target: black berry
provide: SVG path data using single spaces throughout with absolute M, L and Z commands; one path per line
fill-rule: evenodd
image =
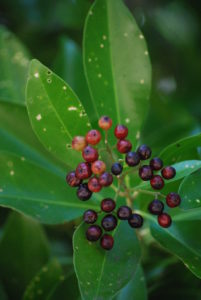
M 97 218 L 98 217 L 96 212 L 93 210 L 89 210 L 85 211 L 85 212 L 83 216 L 83 220 L 88 224 L 92 224 L 96 222 Z
M 110 214 L 108 215 L 106 215 L 102 220 L 101 224 L 104 229 L 104 230 L 108 231 L 112 231 L 115 227 L 116 229 L 117 224 L 117 220 L 116 217 Z
M 153 189 L 159 190 L 163 188 L 164 186 L 164 182 L 163 178 L 159 175 L 154 175 L 150 181 L 150 183 Z
M 123 170 L 123 166 L 118 162 L 117 162 L 113 164 L 111 168 L 111 172 L 115 175 L 116 175 L 116 176 L 121 174 Z
M 82 181 L 81 179 L 80 181 L 80 179 L 76 177 L 76 173 L 73 171 L 69 173 L 68 173 L 66 177 L 66 182 L 70 185 L 68 186 L 74 187 L 78 187 Z
M 88 186 L 85 182 L 84 184 L 80 184 L 80 185 L 77 190 L 77 195 L 80 200 L 85 201 L 89 199 L 90 199 L 91 195 L 92 197 L 92 193 L 88 188 Z
M 119 207 L 119 208 L 117 212 L 117 215 L 120 220 L 127 220 L 131 217 L 132 213 L 132 211 L 130 207 L 126 206 L 123 206 Z
M 115 201 L 114 200 L 110 198 L 105 198 L 107 199 L 103 199 L 101 203 L 101 207 L 102 211 L 107 212 L 111 212 L 115 209 L 116 205 Z
M 151 167 L 147 165 L 142 166 L 139 170 L 139 176 L 140 176 L 142 180 L 146 181 L 150 180 L 153 176 L 153 171 Z
M 137 151 L 140 156 L 141 160 L 145 160 L 151 157 L 151 153 L 152 153 L 151 149 L 146 145 L 141 145 L 137 150 Z
M 138 228 L 142 227 L 143 223 L 143 219 L 141 215 L 134 213 L 133 213 L 129 219 L 128 221 L 129 225 L 133 228 Z
M 138 153 L 136 152 L 129 152 L 126 154 L 126 158 L 125 159 L 127 164 L 132 167 L 135 166 L 137 166 L 138 165 L 140 161 L 140 157 Z
M 163 166 L 163 162 L 160 158 L 156 157 L 152 159 L 151 158 L 150 165 L 153 170 L 160 170 Z
M 100 185 L 104 187 L 110 186 L 111 185 L 113 181 L 113 177 L 112 174 L 108 173 L 109 172 L 104 172 L 104 173 L 100 175 L 99 180 Z
M 179 206 L 181 202 L 181 198 L 180 198 L 179 194 L 171 192 L 172 193 L 169 193 L 166 197 L 166 202 L 169 207 L 173 208 Z
M 114 240 L 112 236 L 107 234 L 104 234 L 101 239 L 100 243 L 102 248 L 106 250 L 110 250 L 112 249 L 114 244 Z
M 158 221 L 159 225 L 165 228 L 169 227 L 171 225 L 172 221 L 171 216 L 166 213 L 162 213 L 162 214 L 158 216 Z
M 168 166 L 164 168 L 163 168 L 161 172 L 162 176 L 166 179 L 169 180 L 167 179 L 171 179 L 175 177 L 176 173 L 175 167 L 174 169 L 172 166 Z
M 98 240 L 101 236 L 102 234 L 102 230 L 100 226 L 96 225 L 92 225 L 87 229 L 86 233 L 86 237 L 89 241 L 93 242 Z
M 155 215 L 159 215 L 163 212 L 164 206 L 163 202 L 160 202 L 162 201 L 155 199 L 157 200 L 154 200 L 150 203 L 148 208 L 151 214 Z

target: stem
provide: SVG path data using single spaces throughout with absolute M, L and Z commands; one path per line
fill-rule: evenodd
M 115 162 L 115 161 L 112 150 L 111 149 L 108 143 L 108 130 L 106 130 L 105 133 L 105 140 L 106 150 L 109 154 L 110 156 L 112 161 Z
M 161 197 L 165 198 L 167 197 L 163 194 L 159 192 L 154 192 L 145 190 L 138 189 L 134 190 L 134 191 L 133 196 L 134 194 L 134 193 L 139 192 L 139 193 L 151 195 L 157 198 L 157 196 L 161 196 Z

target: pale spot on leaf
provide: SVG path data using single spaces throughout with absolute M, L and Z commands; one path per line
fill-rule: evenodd
M 36 116 L 36 120 L 40 121 L 42 118 L 41 114 L 39 114 Z
M 76 111 L 77 109 L 77 107 L 71 106 L 69 108 L 68 106 L 68 111 Z
M 12 170 L 10 172 L 11 177 L 12 176 L 16 173 Z
M 130 119 L 128 118 L 126 118 L 125 121 L 127 124 L 130 123 Z
M 141 79 L 140 82 L 140 84 L 144 84 L 144 79 Z
M 35 75 L 34 76 L 35 78 L 39 78 L 39 73 L 37 72 L 33 74 Z
M 104 48 L 104 44 L 101 43 L 100 46 L 100 48 Z
M 140 39 L 144 39 L 144 37 L 141 33 L 139 36 Z

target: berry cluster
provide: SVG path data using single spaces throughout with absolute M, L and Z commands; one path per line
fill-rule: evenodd
M 81 151 L 84 162 L 79 163 L 75 171 L 68 173 L 66 177 L 67 183 L 72 187 L 77 187 L 77 195 L 80 200 L 85 201 L 91 198 L 92 194 L 99 192 L 102 188 L 110 186 L 113 182 L 113 175 L 119 179 L 123 178 L 123 164 L 118 161 L 113 163 L 109 172 L 105 163 L 99 159 L 99 153 L 96 147 L 101 140 L 101 134 L 98 130 L 92 129 L 87 133 L 85 137 L 81 136 L 74 137 L 72 144 L 72 148 L 77 151 Z M 140 228 L 143 224 L 143 217 L 137 213 L 133 213 L 131 208 L 127 206 L 122 206 L 116 209 L 116 202 L 110 198 L 102 199 L 100 213 L 93 210 L 87 210 L 84 214 L 83 218 L 86 224 L 90 224 L 86 232 L 86 238 L 92 242 L 100 240 L 101 248 L 108 250 L 112 249 L 114 242 L 112 235 L 107 234 L 116 228 L 118 220 L 127 220 L 128 224 L 133 228 Z M 136 151 L 132 151 L 132 143 L 127 139 L 128 133 L 128 128 L 123 125 L 117 125 L 114 131 L 114 135 L 118 140 L 116 147 L 118 152 L 125 155 L 125 164 L 129 167 L 138 167 L 140 178 L 145 181 L 149 181 L 152 188 L 157 191 L 163 189 L 166 180 L 172 179 L 176 174 L 176 170 L 171 166 L 163 167 L 163 161 L 156 157 L 151 159 L 148 164 L 142 164 L 142 162 L 150 159 L 152 151 L 147 145 L 141 145 Z M 170 215 L 164 212 L 164 203 L 158 199 L 158 194 L 156 191 L 154 200 L 149 204 L 148 208 L 150 213 L 158 216 L 158 222 L 161 227 L 169 227 L 172 221 Z M 166 203 L 169 207 L 173 208 L 179 205 L 181 201 L 180 195 L 174 193 L 169 193 L 166 197 Z M 112 127 L 112 120 L 106 116 L 102 116 L 99 121 L 99 127 L 107 132 Z M 95 224 L 98 219 L 98 215 L 104 213 L 99 225 Z M 106 146 L 108 141 L 105 140 Z

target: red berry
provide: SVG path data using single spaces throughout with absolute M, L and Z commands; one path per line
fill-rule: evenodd
M 139 170 L 139 176 L 140 176 L 142 180 L 146 181 L 150 180 L 153 176 L 153 171 L 151 167 L 147 165 L 142 166 Z
M 110 173 L 106 172 L 104 172 L 104 173 L 100 175 L 99 180 L 99 184 L 100 182 L 101 186 L 106 187 L 111 185 L 113 181 L 113 177 Z
M 176 172 L 175 168 L 171 166 L 166 166 L 168 167 L 163 168 L 161 172 L 162 176 L 166 179 L 169 180 L 167 179 L 171 179 L 175 177 L 176 173 Z
M 77 136 L 73 138 L 72 143 L 72 148 L 77 151 L 82 151 L 87 145 L 87 143 L 85 137 L 81 136 Z
M 128 128 L 126 126 L 122 125 L 118 124 L 120 125 L 117 125 L 114 131 L 115 136 L 119 139 L 123 139 L 127 137 L 128 133 Z
M 146 160 L 146 159 L 150 158 L 152 152 L 150 148 L 146 145 L 141 145 L 137 150 L 137 151 L 140 156 L 141 160 Z
M 119 208 L 117 212 L 117 215 L 120 220 L 127 220 L 131 217 L 132 213 L 132 211 L 130 207 L 126 206 L 123 206 L 119 207 Z
M 91 168 L 92 172 L 97 175 L 99 175 L 105 172 L 106 168 L 106 166 L 104 162 L 100 160 L 96 160 L 98 161 L 93 162 Z
M 82 155 L 85 161 L 89 162 L 93 162 L 97 160 L 99 155 L 98 156 L 98 151 L 90 146 L 88 146 L 84 148 L 82 152 Z
M 164 186 L 164 182 L 163 178 L 159 175 L 155 175 L 155 177 L 154 175 L 150 181 L 150 183 L 153 189 L 159 190 L 163 188 Z
M 89 179 L 88 184 L 88 188 L 91 192 L 95 192 L 95 193 L 100 191 L 102 188 L 102 186 L 101 186 L 97 177 L 93 177 Z
M 99 131 L 97 130 L 91 130 L 87 133 L 86 138 L 86 140 L 88 144 L 90 144 L 95 145 L 99 143 L 101 139 L 101 135 Z
M 102 248 L 106 250 L 110 250 L 112 249 L 114 244 L 114 240 L 112 236 L 107 234 L 104 234 L 101 239 L 100 243 Z
M 152 159 L 151 158 L 150 165 L 151 166 L 153 170 L 160 170 L 163 166 L 163 161 L 159 158 L 156 157 Z
M 66 180 L 68 184 L 72 187 L 76 187 L 79 186 L 82 181 L 78 178 L 77 178 L 75 173 L 73 170 L 72 172 L 68 173 L 66 177 Z
M 105 216 L 102 220 L 101 224 L 105 231 L 112 231 L 115 227 L 116 229 L 117 224 L 117 220 L 116 217 L 110 214 L 109 214 Z
M 95 223 L 98 217 L 96 212 L 93 210 L 89 210 L 85 211 L 85 212 L 83 216 L 83 220 L 86 222 L 84 223 L 91 224 Z
M 158 216 L 158 221 L 159 225 L 165 228 L 169 227 L 171 225 L 172 221 L 170 215 L 169 215 L 166 213 L 162 213 L 162 214 Z
M 117 146 L 117 150 L 121 153 L 128 153 L 132 148 L 132 146 L 131 142 L 127 140 L 122 139 L 118 141 Z
M 136 152 L 128 152 L 126 155 L 126 160 L 125 158 L 127 165 L 133 167 L 138 165 L 140 161 L 140 157 L 138 153 Z
M 91 225 L 87 230 L 86 232 L 86 236 L 89 241 L 93 242 L 99 240 L 99 238 L 100 238 L 102 234 L 102 230 L 100 226 L 96 225 Z
M 99 120 L 98 124 L 100 125 L 98 126 L 104 130 L 107 130 L 111 128 L 112 124 L 112 120 L 107 116 L 102 116 Z
M 128 220 L 129 225 L 133 228 L 138 228 L 142 227 L 143 223 L 143 219 L 141 215 L 135 213 L 134 212 Z
M 179 206 L 181 202 L 181 198 L 180 198 L 179 194 L 171 192 L 172 193 L 169 193 L 166 197 L 166 202 L 169 207 L 173 208 Z
M 85 201 L 91 198 L 92 194 L 92 193 L 88 188 L 88 186 L 85 182 L 84 184 L 80 184 L 79 188 L 77 190 L 77 195 L 80 200 Z
M 114 200 L 110 198 L 105 198 L 107 199 L 103 199 L 101 203 L 101 207 L 102 211 L 106 212 L 108 212 L 106 213 L 111 212 L 115 209 L 116 205 L 115 201 Z
M 90 177 L 92 173 L 91 169 L 90 164 L 86 162 L 83 162 L 79 164 L 78 165 L 76 169 L 76 177 L 82 180 L 82 179 L 86 179 Z
M 159 215 L 163 212 L 164 206 L 163 202 L 162 202 L 159 200 L 156 199 L 154 200 L 150 203 L 148 208 L 151 214 L 155 215 Z

